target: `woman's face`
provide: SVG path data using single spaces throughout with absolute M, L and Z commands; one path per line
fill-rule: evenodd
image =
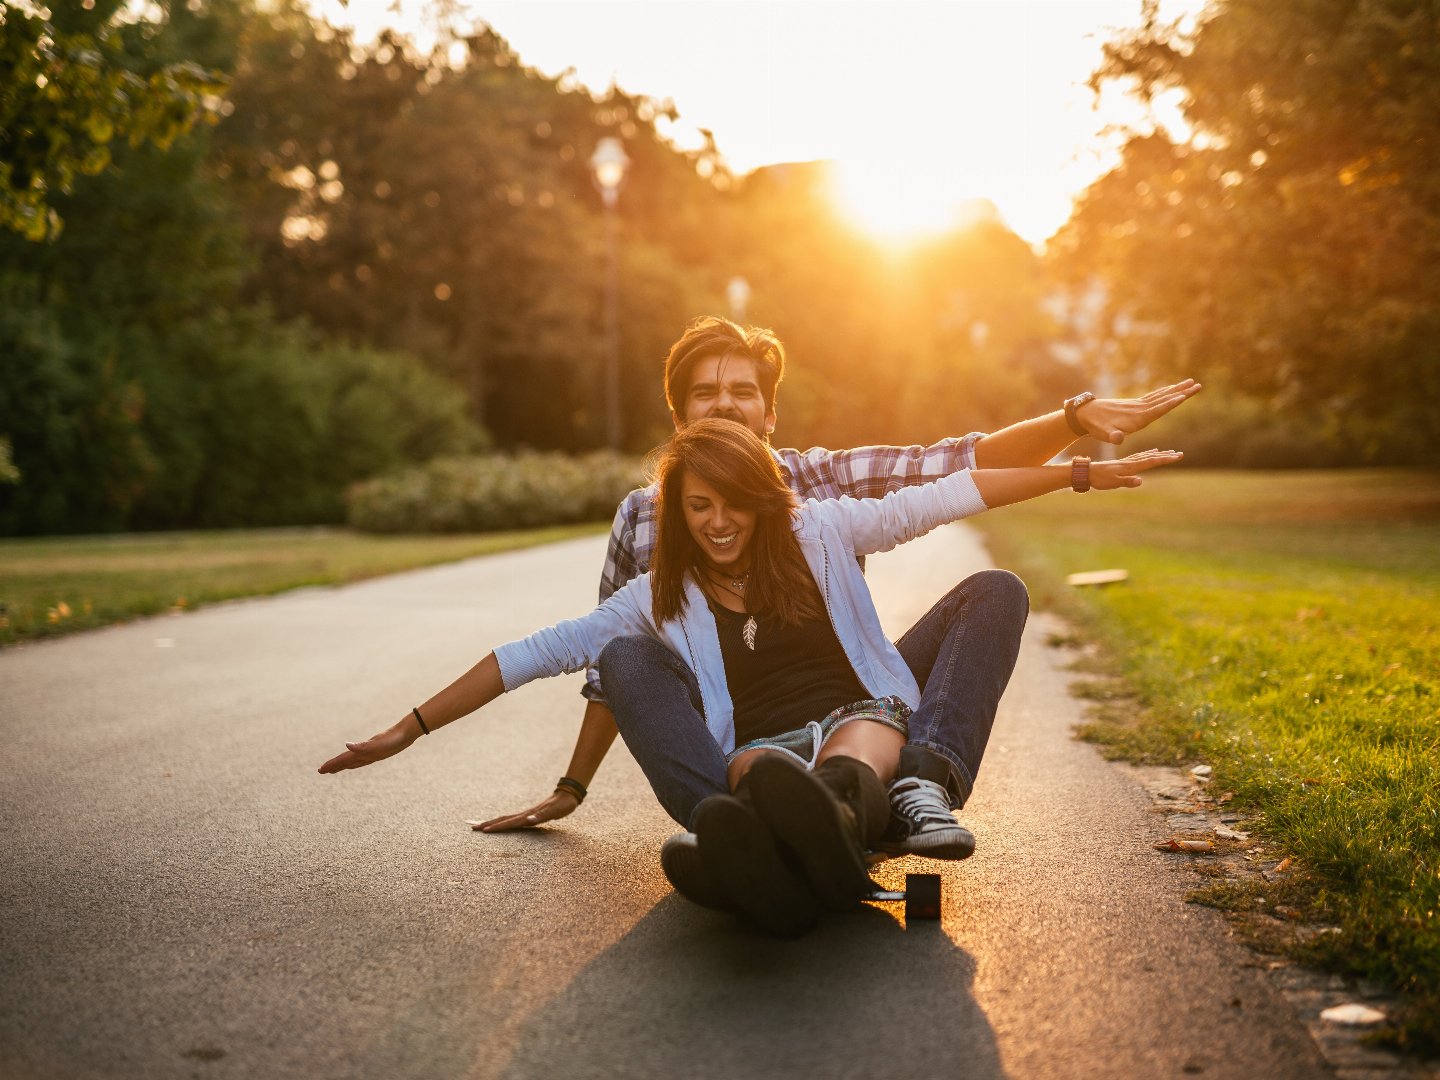
M 681 495 L 688 529 L 706 562 L 733 575 L 748 571 L 750 564 L 749 546 L 754 534 L 757 513 L 731 506 L 712 485 L 687 470 L 682 478 Z

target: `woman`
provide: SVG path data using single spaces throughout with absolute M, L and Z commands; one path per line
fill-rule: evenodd
M 733 421 L 706 419 L 689 424 L 671 439 L 657 461 L 660 519 L 653 567 L 588 614 L 502 646 L 394 726 L 323 764 L 322 774 L 360 767 L 396 754 L 421 737 L 533 679 L 576 671 L 598 661 L 623 736 L 668 812 L 696 832 L 708 883 L 670 879 L 693 900 L 718 885 L 719 900 L 769 932 L 790 936 L 814 924 L 818 902 L 835 909 L 856 902 L 864 885 L 863 849 L 882 827 L 887 808 L 882 782 L 892 776 L 919 691 L 908 667 L 883 632 L 855 556 L 887 550 L 943 523 L 1066 487 L 1105 489 L 1140 486 L 1143 471 L 1180 459 L 1178 452 L 1156 450 L 1090 466 L 1086 485 L 1075 482 L 1080 465 L 962 472 L 876 500 L 797 501 L 760 438 Z M 690 675 L 688 700 L 662 701 L 624 693 L 635 664 L 676 664 Z

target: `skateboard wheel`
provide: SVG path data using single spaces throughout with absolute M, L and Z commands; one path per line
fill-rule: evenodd
M 941 916 L 941 876 L 937 874 L 907 873 L 906 877 L 905 894 L 905 916 L 907 923 L 912 920 L 938 920 Z

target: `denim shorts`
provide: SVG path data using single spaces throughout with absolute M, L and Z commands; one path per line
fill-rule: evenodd
M 846 723 L 857 720 L 868 720 L 880 723 L 897 731 L 908 738 L 908 719 L 912 711 L 899 697 L 860 700 L 836 709 L 819 721 L 812 721 L 804 727 L 777 735 L 752 740 L 732 751 L 726 759 L 728 765 L 743 753 L 758 749 L 777 750 L 790 756 L 807 769 L 813 769 L 820 751 L 831 736 Z

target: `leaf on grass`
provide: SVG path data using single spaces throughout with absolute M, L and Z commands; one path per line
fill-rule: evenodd
M 1104 570 L 1074 573 L 1067 576 L 1066 584 L 1072 586 L 1091 586 L 1111 584 L 1123 582 L 1128 579 L 1128 572 L 1123 569 Z
M 1290 857 L 1286 857 L 1273 868 L 1274 872 L 1283 873 L 1289 870 L 1292 864 L 1292 860 Z
M 1172 837 L 1154 844 L 1155 849 L 1160 850 L 1187 853 L 1195 853 L 1212 852 L 1216 849 L 1213 841 L 1206 839 L 1180 839 Z
M 1384 1012 L 1359 1003 L 1347 1003 L 1322 1010 L 1320 1016 L 1322 1020 L 1338 1024 L 1356 1026 L 1377 1024 L 1385 1021 L 1387 1017 Z

